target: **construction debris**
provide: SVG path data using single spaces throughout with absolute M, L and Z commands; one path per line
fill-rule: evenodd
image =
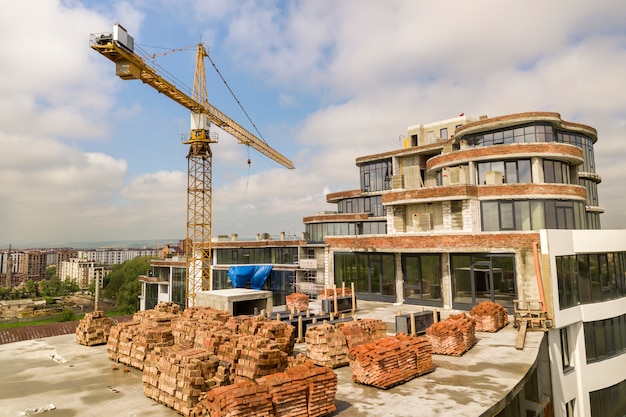
M 470 309 L 469 315 L 476 321 L 476 331 L 491 332 L 496 332 L 508 324 L 508 311 L 502 305 L 489 301 L 484 301 Z
M 82 345 L 89 346 L 101 345 L 107 343 L 111 326 L 111 320 L 107 317 L 103 311 L 93 311 L 95 312 L 85 314 L 85 317 L 81 320 L 79 322 L 75 332 L 77 342 Z
M 400 334 L 396 336 L 388 337 L 352 348 L 348 355 L 353 381 L 359 383 L 385 389 L 401 384 L 426 373 L 431 372 L 435 369 L 432 359 L 432 345 L 425 336 L 415 337 Z
M 451 314 L 447 319 L 432 325 L 426 329 L 426 336 L 432 345 L 433 353 L 442 355 L 461 356 L 476 344 L 475 329 L 475 322 L 473 318 L 469 317 L 463 313 L 457 315 Z
M 286 295 L 286 307 L 288 311 L 292 311 L 303 312 L 309 310 L 309 297 L 307 294 L 299 293 L 294 293 Z

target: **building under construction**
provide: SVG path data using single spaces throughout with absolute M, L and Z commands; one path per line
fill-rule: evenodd
M 599 138 L 594 127 L 563 120 L 558 113 L 532 112 L 491 118 L 460 116 L 438 122 L 409 126 L 401 148 L 357 158 L 359 188 L 327 194 L 327 202 L 338 205 L 336 211 L 304 216 L 305 236 L 296 240 L 259 235 L 255 241 L 239 241 L 235 235 L 213 243 L 212 290 L 231 287 L 227 273 L 230 266 L 244 264 L 272 264 L 279 276 L 265 286 L 275 292 L 275 304 L 280 304 L 283 296 L 296 290 L 314 295 L 325 287 L 354 287 L 357 299 L 426 307 L 450 311 L 467 311 L 484 300 L 505 306 L 511 315 L 540 318 L 519 323 L 542 328 L 548 344 L 554 411 L 557 416 L 615 415 L 604 399 L 626 390 L 626 373 L 614 371 L 623 368 L 626 348 L 626 231 L 600 229 L 601 212 L 597 190 L 602 177 L 596 172 L 593 148 Z M 274 256 L 278 253 L 289 254 L 282 258 Z

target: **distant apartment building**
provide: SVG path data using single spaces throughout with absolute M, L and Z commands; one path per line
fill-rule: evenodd
M 99 264 L 108 265 L 121 264 L 137 257 L 141 257 L 145 256 L 156 257 L 160 256 L 160 250 L 151 248 L 147 249 L 101 249 L 79 250 L 77 252 L 77 257 L 83 259 L 91 260 Z
M 61 281 L 69 280 L 74 281 L 77 283 L 80 289 L 84 290 L 88 289 L 91 283 L 101 282 L 104 277 L 110 273 L 110 268 L 99 264 L 99 263 L 85 259 L 77 258 L 72 258 L 68 261 L 61 261 L 57 268 L 57 275 Z

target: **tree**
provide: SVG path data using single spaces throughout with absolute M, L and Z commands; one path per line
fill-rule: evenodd
M 57 267 L 54 265 L 50 266 L 49 265 L 46 269 L 46 278 L 50 279 L 51 278 L 54 276 L 56 276 Z
M 30 278 L 25 284 L 23 289 L 24 295 L 29 294 L 26 296 L 33 297 L 38 297 L 39 295 L 39 288 L 37 284 L 33 281 Z
M 141 290 L 141 284 L 138 280 L 138 275 L 145 275 L 149 268 L 150 257 L 138 257 L 119 265 L 114 265 L 112 271 L 107 277 L 103 291 L 104 297 L 116 300 L 118 310 L 128 313 L 135 313 L 138 309 L 138 300 Z
M 62 295 L 66 295 L 74 293 L 80 290 L 80 288 L 76 280 L 68 278 L 61 282 L 61 293 Z

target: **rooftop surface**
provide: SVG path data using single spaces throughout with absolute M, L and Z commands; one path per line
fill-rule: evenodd
M 31 415 L 42 411 L 42 417 L 103 416 L 180 416 L 177 412 L 144 396 L 141 371 L 108 360 L 105 345 L 89 347 L 77 344 L 74 334 L 69 334 L 0 345 L 0 408 L 3 416 Z M 493 415 L 498 403 L 508 401 L 535 364 L 543 336 L 543 332 L 528 332 L 524 350 L 516 350 L 517 330 L 510 324 L 496 333 L 476 332 L 478 343 L 461 357 L 434 355 L 435 371 L 388 390 L 384 390 L 353 383 L 349 366 L 335 369 L 339 381 L 336 399 L 337 410 L 332 416 L 447 416 L 470 416 Z M 390 335 L 395 334 L 395 315 L 420 311 L 418 306 L 359 301 L 357 315 L 361 318 L 370 317 L 385 320 Z M 296 344 L 296 351 L 305 351 L 305 344 Z M 442 320 L 450 313 L 442 311 Z

